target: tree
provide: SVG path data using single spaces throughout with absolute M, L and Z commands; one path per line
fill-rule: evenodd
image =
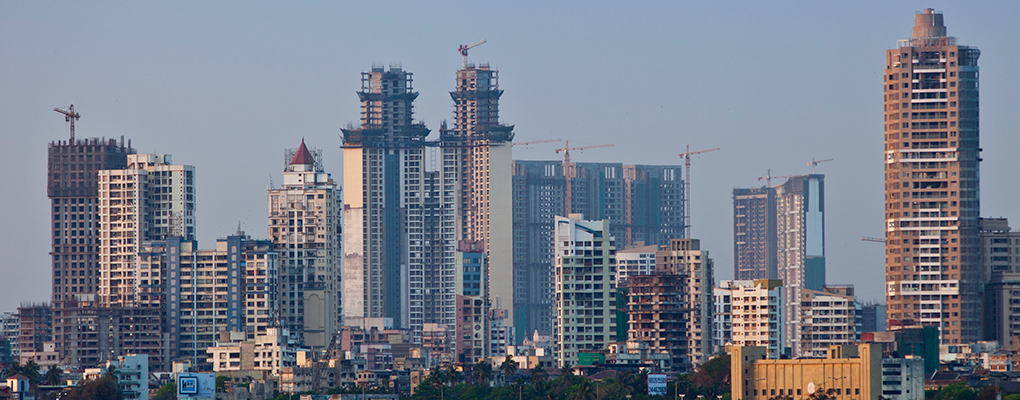
M 175 382 L 171 382 L 159 388 L 155 396 L 150 400 L 177 400 L 177 387 Z
M 569 398 L 571 400 L 592 400 L 596 398 L 597 394 L 596 392 L 597 388 L 593 388 L 593 386 L 588 379 L 585 379 L 573 387 L 574 390 L 572 394 Z
M 483 360 L 476 363 L 474 374 L 475 384 L 482 386 L 489 386 L 489 381 L 492 377 L 492 366 L 487 360 Z
M 81 386 L 70 391 L 67 396 L 66 400 L 123 400 L 123 394 L 116 380 L 111 376 L 104 376 L 98 379 L 89 381 Z
M 535 385 L 541 384 L 547 381 L 549 376 L 547 372 L 540 365 L 536 365 L 535 367 L 530 370 L 529 377 L 529 382 Z
M 30 360 L 22 366 L 18 372 L 27 377 L 32 385 L 33 386 L 38 385 L 41 381 L 40 367 L 34 360 Z
M 505 376 L 509 376 L 515 374 L 518 369 L 518 364 L 511 355 L 507 355 L 500 367 L 500 369 Z
M 48 369 L 43 377 L 43 382 L 48 385 L 59 385 L 61 381 L 62 375 L 62 371 L 54 365 L 50 365 Z
M 453 387 L 462 379 L 460 371 L 457 370 L 455 365 L 449 365 L 445 376 L 451 387 Z

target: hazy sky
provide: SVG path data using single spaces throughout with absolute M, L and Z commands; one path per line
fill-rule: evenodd
M 693 159 L 693 233 L 713 255 L 718 279 L 732 278 L 732 188 L 758 186 L 757 176 L 807 174 L 809 159 L 836 158 L 817 167 L 826 177 L 828 281 L 855 284 L 862 300 L 883 299 L 883 245 L 859 241 L 862 236 L 882 236 L 882 75 L 884 51 L 910 35 L 914 13 L 928 7 L 944 12 L 949 34 L 981 49 L 982 216 L 1009 216 L 1020 227 L 1014 204 L 1020 193 L 1015 181 L 1020 101 L 1020 36 L 1015 27 L 1020 2 L 875 1 L 863 2 L 560 2 L 556 1 L 460 2 L 52 2 L 0 1 L 0 274 L 0 310 L 13 310 L 21 301 L 48 301 L 51 296 L 46 185 L 46 143 L 68 138 L 67 123 L 51 109 L 73 103 L 82 116 L 76 127 L 77 138 L 127 136 L 140 153 L 171 153 L 175 162 L 197 167 L 198 237 L 204 249 L 236 230 L 237 224 L 254 237 L 266 237 L 266 188 L 272 175 L 279 183 L 284 150 L 305 142 L 324 151 L 326 168 L 338 179 L 342 163 L 338 128 L 359 120 L 360 73 L 376 65 L 399 65 L 415 74 L 416 116 L 436 132 L 442 119 L 452 119 L 451 91 L 461 60 L 457 46 L 485 38 L 489 42 L 470 51 L 471 62 L 488 63 L 501 71 L 501 120 L 516 125 L 517 140 L 569 139 L 574 146 L 613 143 L 615 147 L 572 153 L 574 160 L 674 165 L 686 143 L 694 149 L 723 148 Z M 556 159 L 551 143 L 513 149 L 517 159 Z

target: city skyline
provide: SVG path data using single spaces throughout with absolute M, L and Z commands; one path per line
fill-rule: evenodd
M 836 158 L 817 169 L 828 180 L 827 281 L 855 284 L 861 301 L 883 299 L 882 245 L 858 241 L 862 236 L 882 236 L 881 138 L 882 52 L 908 36 L 914 12 L 930 6 L 945 14 L 949 33 L 982 50 L 983 211 L 981 217 L 1016 217 L 1009 202 L 1020 190 L 1010 187 L 1010 155 L 1020 148 L 1020 139 L 1014 138 L 1017 79 L 1008 74 L 1014 55 L 1003 29 L 1014 3 L 958 5 L 936 2 L 892 6 L 874 2 L 849 9 L 823 5 L 750 6 L 735 14 L 693 6 L 689 9 L 590 7 L 575 14 L 567 5 L 533 5 L 542 14 L 495 6 L 473 10 L 525 19 L 532 28 L 496 28 L 476 21 L 457 28 L 446 27 L 443 5 L 434 10 L 408 4 L 395 19 L 435 17 L 436 34 L 397 42 L 398 37 L 422 26 L 404 26 L 368 44 L 355 43 L 361 30 L 379 20 L 357 21 L 348 16 L 365 14 L 354 5 L 308 5 L 288 8 L 208 6 L 207 14 L 155 7 L 72 10 L 24 4 L 0 5 L 0 51 L 11 61 L 0 67 L 0 85 L 6 88 L 0 118 L 5 193 L 0 222 L 6 229 L 0 250 L 9 255 L 0 266 L 8 277 L 0 287 L 0 309 L 12 310 L 22 301 L 47 301 L 50 275 L 44 152 L 47 142 L 67 139 L 67 123 L 50 109 L 74 103 L 83 118 L 77 122 L 76 138 L 132 139 L 138 153 L 165 153 L 197 169 L 197 230 L 202 249 L 235 231 L 238 224 L 259 239 L 266 230 L 264 189 L 282 165 L 278 152 L 305 136 L 311 145 L 324 149 L 326 170 L 341 174 L 339 128 L 357 120 L 357 73 L 368 71 L 373 63 L 399 64 L 416 74 L 416 120 L 424 120 L 435 136 L 442 120 L 453 120 L 448 94 L 451 78 L 462 62 L 454 47 L 485 37 L 490 42 L 470 51 L 469 63 L 489 63 L 501 71 L 501 119 L 515 126 L 518 140 L 569 139 L 579 145 L 615 143 L 616 147 L 573 154 L 576 161 L 676 165 L 683 145 L 724 150 L 693 159 L 692 235 L 716 257 L 717 279 L 731 279 L 731 188 L 756 186 L 768 167 L 782 175 L 807 174 L 809 159 Z M 557 160 L 552 144 L 514 148 L 514 159 Z M 555 66 L 576 68 L 569 80 L 547 72 Z M 641 78 L 647 68 L 666 69 L 660 80 Z M 782 46 L 758 46 L 764 33 Z M 214 181 L 212 171 L 239 178 Z M 339 33 L 342 40 L 309 39 Z M 798 23 L 775 23 L 792 14 Z M 698 19 L 722 22 L 713 27 Z

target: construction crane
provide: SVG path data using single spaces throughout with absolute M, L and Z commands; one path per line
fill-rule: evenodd
M 564 160 L 563 169 L 566 182 L 565 191 L 565 214 L 569 215 L 571 212 L 571 204 L 572 200 L 571 195 L 571 174 L 569 173 L 570 153 L 571 150 L 576 150 L 578 151 L 588 149 L 608 147 L 614 146 L 614 144 L 607 144 L 587 146 L 577 147 L 569 147 L 569 140 L 564 142 L 564 147 L 555 149 L 556 154 L 563 153 L 564 155 Z
M 545 140 L 535 140 L 531 141 L 513 142 L 512 144 L 513 146 L 522 145 L 526 145 L 542 143 L 559 142 L 562 140 L 560 139 L 549 139 Z
M 872 237 L 863 237 L 862 236 L 861 241 L 873 242 L 880 243 L 885 243 L 885 239 Z
M 331 358 L 335 358 L 335 353 L 337 349 L 337 342 L 339 331 L 334 333 L 328 346 L 323 351 L 323 352 L 320 358 L 314 362 L 312 374 L 313 378 L 312 384 L 313 390 L 318 393 L 322 390 L 322 372 L 325 365 Z
M 835 160 L 832 158 L 828 159 L 822 160 L 817 160 L 813 159 L 806 164 L 811 167 L 811 173 L 814 174 L 815 172 L 815 168 L 817 164 Z
M 80 114 L 74 111 L 74 107 L 72 103 L 67 110 L 63 110 L 58 108 L 54 108 L 53 110 L 64 115 L 65 117 L 65 121 L 70 123 L 70 143 L 73 144 L 74 140 L 74 122 L 80 118 Z
M 686 191 L 685 196 L 686 206 L 684 211 L 685 225 L 685 238 L 691 239 L 690 227 L 691 227 L 690 219 L 691 213 L 691 198 L 690 169 L 691 167 L 690 156 L 705 153 L 721 150 L 720 148 L 715 148 L 695 151 L 691 152 L 689 144 L 685 147 L 685 152 L 680 154 L 679 157 L 685 160 L 685 172 L 686 174 L 684 183 Z
M 776 179 L 787 179 L 802 176 L 804 175 L 781 176 L 773 176 L 772 177 L 771 172 L 770 168 L 767 172 L 766 176 L 759 177 L 758 176 L 757 181 L 766 180 L 766 185 L 767 187 L 771 187 L 771 179 L 775 178 Z
M 476 47 L 487 42 L 484 38 L 483 40 L 478 41 L 465 45 L 459 46 L 458 50 L 463 58 L 463 68 L 466 69 L 467 67 L 467 62 L 468 50 L 472 48 Z

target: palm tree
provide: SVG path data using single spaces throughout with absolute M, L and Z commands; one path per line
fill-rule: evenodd
M 518 364 L 511 355 L 507 355 L 503 363 L 501 364 L 500 369 L 504 375 L 508 377 L 516 373 L 518 369 Z
M 20 373 L 21 366 L 18 360 L 14 360 L 3 369 L 0 373 L 0 378 L 5 379 L 16 374 Z
M 32 384 L 38 384 L 41 380 L 40 370 L 40 366 L 33 360 L 29 360 L 26 364 L 22 366 L 18 372 L 26 376 Z
M 573 376 L 573 367 L 568 363 L 564 363 L 560 370 L 560 379 L 566 380 Z
M 460 372 L 456 369 L 455 365 L 449 365 L 446 373 L 446 377 L 451 387 L 453 387 L 462 379 Z
M 475 379 L 477 385 L 481 385 L 488 386 L 490 380 L 492 376 L 492 366 L 489 362 L 485 360 L 481 360 L 475 367 L 474 375 Z
M 62 371 L 54 365 L 51 365 L 46 372 L 43 378 L 44 383 L 48 385 L 59 385 L 62 377 Z
M 530 374 L 529 381 L 533 384 L 540 384 L 545 382 L 548 378 L 548 374 L 545 369 L 538 365 L 537 365 L 532 369 L 530 370 Z
M 592 386 L 589 380 L 585 379 L 575 386 L 576 389 L 570 399 L 571 400 L 591 400 L 596 398 L 596 393 L 592 390 Z

